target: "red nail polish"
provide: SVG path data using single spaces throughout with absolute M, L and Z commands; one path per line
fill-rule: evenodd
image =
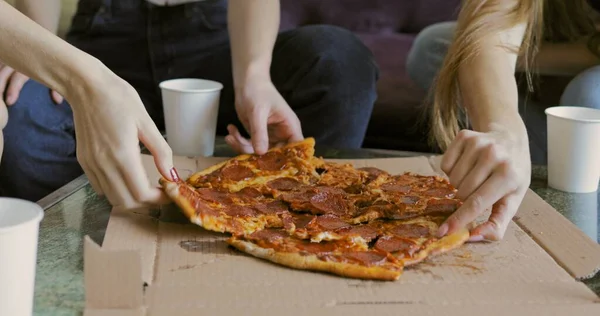
M 173 167 L 170 171 L 170 173 L 171 177 L 174 182 L 179 182 L 180 180 L 179 176 L 176 169 L 174 168 Z

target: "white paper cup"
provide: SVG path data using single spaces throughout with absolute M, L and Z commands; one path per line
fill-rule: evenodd
M 0 315 L 32 315 L 36 268 L 39 224 L 43 217 L 43 209 L 37 204 L 24 200 L 8 198 L 0 198 Z
M 600 110 L 581 107 L 562 106 L 546 108 L 547 116 L 548 158 L 548 185 L 552 188 L 567 192 L 586 193 L 597 191 L 600 179 Z
M 175 155 L 192 157 L 201 156 L 213 156 L 220 96 L 223 85 L 218 82 L 200 79 L 188 79 L 184 78 L 165 81 L 160 83 L 159 87 L 161 88 L 167 141 Z

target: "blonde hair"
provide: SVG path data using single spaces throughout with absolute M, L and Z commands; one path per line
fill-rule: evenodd
M 431 127 L 430 140 L 433 146 L 437 145 L 444 152 L 460 130 L 466 126 L 466 113 L 461 104 L 461 96 L 458 81 L 458 71 L 461 65 L 477 54 L 481 48 L 481 40 L 494 33 L 511 28 L 519 24 L 526 23 L 525 34 L 521 46 L 512 48 L 517 52 L 528 83 L 529 91 L 533 90 L 532 78 L 534 58 L 543 39 L 548 39 L 554 41 L 569 41 L 589 34 L 594 31 L 594 26 L 588 14 L 589 8 L 585 0 L 517 0 L 513 1 L 501 0 L 463 0 L 458 20 L 453 42 L 450 46 L 443 65 L 434 83 L 432 112 L 430 118 Z

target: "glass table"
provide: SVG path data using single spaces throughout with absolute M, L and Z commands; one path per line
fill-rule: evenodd
M 102 243 L 108 222 L 111 207 L 105 199 L 97 196 L 87 181 L 86 176 L 81 176 L 49 196 L 37 202 L 46 210 L 40 229 L 34 315 L 82 315 L 84 306 L 83 267 L 83 237 L 88 235 L 98 244 Z M 534 166 L 533 171 L 531 188 L 544 199 L 593 239 L 600 242 L 600 218 L 599 213 L 600 193 L 580 194 L 570 194 L 548 188 L 546 184 L 546 170 L 544 166 Z M 421 153 L 367 149 L 355 150 L 336 150 L 324 148 L 317 148 L 317 155 L 327 158 L 352 159 L 402 157 L 425 155 Z M 594 277 L 583 282 L 600 296 L 600 272 Z M 225 144 L 218 144 L 215 151 L 215 156 L 229 157 L 234 154 Z

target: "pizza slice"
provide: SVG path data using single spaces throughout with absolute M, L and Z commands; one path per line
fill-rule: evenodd
M 285 227 L 289 230 L 293 230 L 290 213 L 286 205 L 280 201 L 263 196 L 257 189 L 248 187 L 236 192 L 221 191 L 211 188 L 195 188 L 184 182 L 171 182 L 163 179 L 161 182 L 167 194 L 180 208 L 186 217 L 193 223 L 211 231 L 220 232 L 225 232 L 237 235 L 249 234 L 266 227 Z
M 380 223 L 380 234 L 374 243 L 373 248 L 381 251 L 389 252 L 402 262 L 404 266 L 413 265 L 431 256 L 446 252 L 456 248 L 460 246 L 466 242 L 470 236 L 469 230 L 465 228 L 454 233 L 440 238 L 436 235 L 440 225 L 445 221 L 446 217 L 434 216 L 424 216 L 408 220 L 386 221 Z
M 319 177 L 315 169 L 322 161 L 314 156 L 314 138 L 308 138 L 303 141 L 289 144 L 283 147 L 273 148 L 263 155 L 241 155 L 225 161 L 194 174 L 186 182 L 194 187 L 205 187 L 226 190 L 230 192 L 236 192 L 246 187 L 253 186 L 264 186 L 267 182 L 284 177 L 292 177 L 304 183 L 309 183 L 311 178 Z
M 402 273 L 403 267 L 402 263 L 387 252 L 367 248 L 363 245 L 356 244 L 345 240 L 315 243 L 293 237 L 287 231 L 278 229 L 265 229 L 246 236 L 236 236 L 226 240 L 229 244 L 241 251 L 260 258 L 285 266 L 296 269 L 326 272 L 350 278 L 385 280 L 397 280 Z

